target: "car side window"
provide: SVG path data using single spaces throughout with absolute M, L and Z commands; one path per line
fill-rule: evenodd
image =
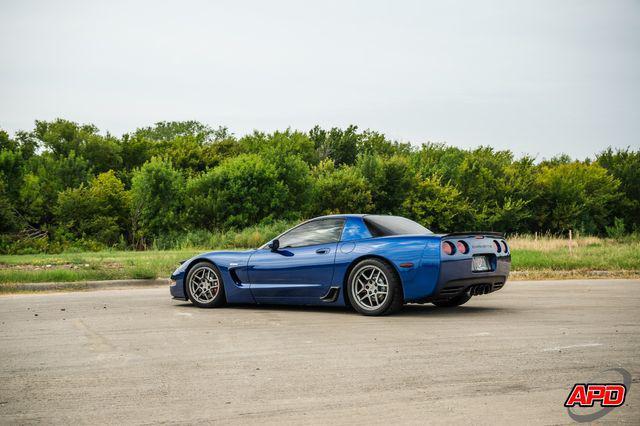
M 344 224 L 344 218 L 335 219 L 325 219 L 312 221 L 299 226 L 291 230 L 285 234 L 279 237 L 280 248 L 291 248 L 308 246 L 322 244 L 334 243 L 340 240 L 341 235 Z

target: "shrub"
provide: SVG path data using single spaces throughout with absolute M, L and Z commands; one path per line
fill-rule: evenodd
M 367 155 L 360 158 L 358 162 L 358 169 L 366 181 L 371 193 L 373 208 L 376 213 L 395 214 L 399 214 L 402 210 L 402 205 L 412 187 L 415 183 L 407 157 L 399 156 L 384 157 L 371 155 Z
M 373 208 L 371 192 L 364 178 L 356 168 L 351 166 L 342 166 L 336 168 L 331 160 L 324 160 L 314 171 L 315 183 L 314 192 L 313 211 L 314 215 L 318 215 L 342 213 L 369 213 Z
M 620 218 L 615 218 L 612 226 L 605 226 L 607 237 L 619 240 L 623 238 L 625 234 L 625 227 L 624 220 Z
M 560 232 L 572 229 L 580 230 L 592 234 L 602 234 L 605 228 L 610 222 L 612 208 L 620 195 L 618 191 L 619 181 L 610 175 L 603 167 L 596 163 L 587 164 L 576 162 L 551 166 L 544 166 L 540 172 L 536 182 L 539 192 L 536 209 L 538 215 L 539 229 L 545 229 L 554 232 Z
M 442 183 L 440 177 L 433 176 L 419 181 L 414 185 L 403 204 L 403 211 L 406 216 L 422 224 L 433 231 L 446 232 L 457 230 L 469 221 L 470 207 L 459 191 L 451 185 Z
M 135 241 L 144 244 L 145 239 L 151 239 L 166 233 L 178 231 L 183 229 L 180 214 L 183 203 L 184 180 L 182 175 L 178 170 L 174 169 L 171 163 L 159 157 L 154 157 L 135 172 L 132 179 L 131 198 L 131 213 L 132 225 Z
M 213 229 L 246 227 L 266 220 L 295 218 L 301 216 L 306 208 L 305 199 L 308 199 L 309 185 L 308 168 L 302 160 L 294 156 L 283 159 L 282 163 L 277 163 L 268 155 L 262 156 L 255 154 L 244 154 L 225 161 L 218 167 L 190 181 L 187 188 L 186 211 L 191 225 L 195 228 Z
M 91 239 L 106 245 L 115 245 L 126 231 L 125 225 L 129 216 L 129 195 L 124 189 L 124 185 L 115 175 L 113 171 L 100 174 L 94 178 L 87 187 L 83 185 L 74 189 L 69 189 L 60 193 L 55 211 L 58 224 L 75 238 Z

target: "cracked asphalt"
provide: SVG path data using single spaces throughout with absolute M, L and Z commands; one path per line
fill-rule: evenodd
M 510 282 L 498 293 L 473 298 L 468 304 L 451 310 L 429 305 L 408 306 L 398 315 L 378 318 L 364 317 L 346 309 L 266 306 L 240 306 L 205 311 L 169 298 L 168 287 L 30 295 L 0 296 L 0 423 L 129 424 L 169 423 L 280 424 L 386 424 L 390 423 L 561 424 L 572 423 L 563 404 L 574 382 L 620 380 L 614 373 L 601 371 L 621 366 L 634 377 L 625 405 L 615 409 L 600 421 L 640 423 L 640 280 L 578 280 L 574 281 Z

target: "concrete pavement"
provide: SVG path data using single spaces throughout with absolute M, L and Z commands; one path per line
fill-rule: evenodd
M 462 307 L 448 310 L 428 305 L 407 307 L 398 315 L 378 318 L 364 317 L 348 310 L 325 308 L 241 306 L 206 311 L 169 298 L 167 287 L 70 293 L 0 296 L 0 423 L 200 423 L 357 423 L 477 423 L 492 424 L 537 423 L 548 424 L 573 423 L 562 406 L 574 382 L 616 380 L 616 376 L 601 371 L 614 367 L 626 368 L 634 378 L 625 406 L 613 410 L 601 421 L 640 424 L 640 280 L 603 280 L 599 281 L 513 282 L 495 294 L 477 297 Z

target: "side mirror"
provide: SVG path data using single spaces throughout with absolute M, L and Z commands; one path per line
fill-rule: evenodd
M 268 246 L 272 252 L 274 252 L 278 251 L 280 244 L 278 239 L 275 239 L 269 243 Z

